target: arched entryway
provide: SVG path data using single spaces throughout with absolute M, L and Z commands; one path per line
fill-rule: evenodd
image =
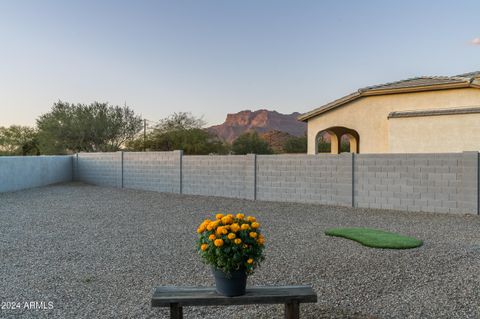
M 355 130 L 344 127 L 338 127 L 331 127 L 324 130 L 318 132 L 316 136 L 315 143 L 315 153 L 324 152 L 322 153 L 328 152 L 328 144 L 330 144 L 329 153 L 334 154 L 338 154 L 342 152 L 342 149 L 346 149 L 351 153 L 360 153 L 360 139 L 359 135 Z

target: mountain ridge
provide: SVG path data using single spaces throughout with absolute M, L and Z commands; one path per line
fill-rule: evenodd
M 272 131 L 278 131 L 287 133 L 294 136 L 304 136 L 306 132 L 306 123 L 296 120 L 300 113 L 296 112 L 288 114 L 280 113 L 274 110 L 261 109 L 253 111 L 248 109 L 235 113 L 231 113 L 227 114 L 226 119 L 222 124 L 211 126 L 207 128 L 209 132 L 230 143 L 232 142 L 242 134 L 248 132 L 255 131 L 260 134 L 266 133 Z

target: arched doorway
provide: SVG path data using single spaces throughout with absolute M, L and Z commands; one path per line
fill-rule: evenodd
M 344 151 L 352 153 L 360 153 L 360 136 L 355 130 L 344 127 L 330 127 L 317 133 L 315 141 L 315 153 L 325 153 L 338 154 Z M 329 144 L 329 147 L 325 146 Z

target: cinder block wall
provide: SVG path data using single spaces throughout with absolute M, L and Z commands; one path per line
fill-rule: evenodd
M 127 152 L 123 153 L 123 187 L 128 188 L 175 193 L 180 193 L 180 172 L 181 151 L 173 152 Z
M 255 155 L 239 155 L 237 156 L 184 156 L 182 160 L 182 188 L 184 194 L 189 194 L 217 196 L 254 199 L 254 184 L 255 162 Z
M 36 187 L 45 186 L 51 184 L 63 182 L 67 182 L 72 180 L 72 156 L 4 156 L 0 158 L 0 192 L 7 192 Z
M 304 202 L 348 206 L 352 205 L 352 154 L 333 155 L 329 154 L 321 154 L 317 155 L 257 155 L 257 199 L 262 200 Z
M 474 193 L 478 191 L 478 152 L 466 152 L 464 153 L 440 154 L 361 154 L 355 155 L 354 168 L 354 187 L 355 191 L 354 206 L 360 207 L 390 209 L 444 213 L 470 213 L 477 214 L 478 208 L 476 204 L 477 197 Z
M 75 179 L 98 185 L 131 188 L 189 194 L 277 201 L 315 203 L 370 208 L 377 208 L 444 213 L 479 214 L 479 152 L 440 154 L 373 154 L 261 155 L 213 156 L 183 156 L 181 151 L 174 152 L 116 153 L 80 153 L 74 160 Z
M 78 153 L 74 159 L 75 175 L 75 180 L 77 180 L 96 185 L 104 186 L 121 187 L 121 173 L 122 169 L 121 164 L 121 160 L 122 152 L 112 152 L 108 153 Z

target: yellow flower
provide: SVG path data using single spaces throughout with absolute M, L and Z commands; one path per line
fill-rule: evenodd
M 222 214 L 217 214 L 215 215 L 216 219 L 218 219 L 219 220 L 223 218 L 225 216 Z
M 230 225 L 230 230 L 233 232 L 237 232 L 240 228 L 240 227 L 237 223 L 233 223 L 235 224 Z
M 201 233 L 205 231 L 205 227 L 203 224 L 201 225 L 200 226 L 197 230 L 197 233 Z
M 251 227 L 247 224 L 242 224 L 241 227 L 242 230 L 247 230 Z
M 218 221 L 213 221 L 215 222 L 211 222 L 207 225 L 206 229 L 209 231 L 213 230 L 214 229 L 218 226 Z
M 212 241 L 216 239 L 216 236 L 213 234 L 212 233 L 209 237 L 209 241 L 210 240 Z
M 231 214 L 227 214 L 226 216 L 233 219 L 235 217 Z
M 251 225 L 251 227 L 255 229 L 260 227 L 260 224 L 257 222 L 253 222 Z
M 223 226 L 221 226 L 216 229 L 218 230 L 215 230 L 215 234 L 219 235 L 219 236 L 223 234 Z
M 252 216 L 248 216 L 247 219 L 248 222 L 255 222 L 256 220 L 256 218 Z
M 214 241 L 214 245 L 217 247 L 219 247 L 223 246 L 224 242 L 222 239 L 217 239 Z
M 263 245 L 264 245 L 265 241 L 265 239 L 260 237 L 261 238 L 257 239 L 258 244 Z
M 202 244 L 201 246 L 201 250 L 204 251 L 208 248 L 208 244 Z
M 247 261 L 248 264 L 253 264 L 253 259 L 251 258 L 250 257 Z
M 238 245 L 242 243 L 242 240 L 240 238 L 236 238 L 234 241 L 234 243 Z
M 226 216 L 221 219 L 221 220 L 224 225 L 227 225 L 233 223 L 233 218 L 228 216 Z
M 223 226 L 219 226 L 216 230 L 216 234 L 219 235 L 226 234 L 228 232 Z
M 227 236 L 227 238 L 231 240 L 235 238 L 237 236 L 233 233 L 229 233 Z
M 257 233 L 255 232 L 250 232 L 249 235 L 250 237 L 255 238 L 257 237 Z
M 205 226 L 209 224 L 211 221 L 210 219 L 205 219 L 203 222 L 203 223 Z
M 241 220 L 242 219 L 244 218 L 244 214 L 239 213 L 239 214 L 236 215 L 236 218 Z

